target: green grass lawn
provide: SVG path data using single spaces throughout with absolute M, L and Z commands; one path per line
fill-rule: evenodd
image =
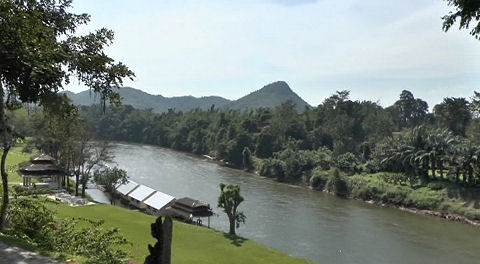
M 26 153 L 22 152 L 23 146 L 24 145 L 18 145 L 10 150 L 7 157 L 6 162 L 6 168 L 8 175 L 8 179 L 10 184 L 15 183 L 15 184 L 22 183 L 22 178 L 18 173 L 18 164 L 22 163 L 23 162 L 28 161 L 33 154 L 31 153 Z
M 278 264 L 315 263 L 311 261 L 291 256 L 285 253 L 272 249 L 250 240 L 239 239 L 233 240 L 229 238 L 222 232 L 202 227 L 195 226 L 175 221 L 173 231 L 172 256 L 173 263 L 227 263 L 232 264 L 239 263 L 274 263 Z M 105 220 L 106 227 L 118 227 L 120 231 L 133 245 L 128 245 L 124 247 L 134 262 L 143 263 L 144 259 L 148 252 L 147 245 L 155 241 L 150 234 L 150 224 L 154 222 L 156 218 L 152 216 L 139 212 L 119 207 L 101 204 L 79 207 L 71 207 L 66 205 L 49 202 L 46 206 L 56 211 L 58 216 L 62 218 L 69 217 L 83 217 L 95 220 Z

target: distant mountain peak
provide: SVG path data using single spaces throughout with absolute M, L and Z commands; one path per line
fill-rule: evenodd
M 259 90 L 264 90 L 265 92 L 269 92 L 279 94 L 288 95 L 295 92 L 293 92 L 293 91 L 285 81 L 277 81 L 266 85 L 262 88 Z
M 213 105 L 217 108 L 240 110 L 254 109 L 260 107 L 273 108 L 288 100 L 293 101 L 296 105 L 297 110 L 302 111 L 306 107 L 310 107 L 307 103 L 294 92 L 285 81 L 277 81 L 264 86 L 260 89 L 249 94 L 237 100 L 233 101 L 217 96 L 194 97 L 192 96 L 164 97 L 161 95 L 151 95 L 141 90 L 130 87 L 119 88 L 118 92 L 122 98 L 123 104 L 127 105 L 131 105 L 135 108 L 142 109 L 148 109 L 150 108 L 159 113 L 168 111 L 168 109 L 175 109 L 179 111 L 187 111 L 199 108 L 207 110 Z M 71 98 L 76 105 L 90 105 L 99 102 L 99 98 L 94 95 L 88 90 L 79 93 L 75 93 L 68 91 L 63 92 Z

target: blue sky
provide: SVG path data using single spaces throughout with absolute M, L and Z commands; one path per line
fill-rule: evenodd
M 92 20 L 90 24 L 81 28 L 82 33 L 104 26 L 115 31 L 116 37 L 114 44 L 107 51 L 109 55 L 127 64 L 137 74 L 135 80 L 125 84 L 152 94 L 167 96 L 191 95 L 196 96 L 217 95 L 232 99 L 236 99 L 274 81 L 284 80 L 303 98 L 312 105 L 317 105 L 337 90 L 350 90 L 352 99 L 378 101 L 385 106 L 392 104 L 403 89 L 409 90 L 429 103 L 431 107 L 447 96 L 468 97 L 480 88 L 480 41 L 476 40 L 465 31 L 452 30 L 445 34 L 441 29 L 442 23 L 441 19 L 449 10 L 444 1 L 436 0 L 317 0 L 255 0 L 229 1 L 174 0 L 170 1 L 152 0 L 127 1 L 121 0 L 78 0 L 73 3 L 75 12 L 85 12 L 91 14 Z M 86 89 L 74 83 L 67 88 L 76 92 Z

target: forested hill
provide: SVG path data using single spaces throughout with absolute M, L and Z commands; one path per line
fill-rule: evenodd
M 217 107 L 221 107 L 231 102 L 230 100 L 221 97 L 215 96 L 201 97 L 199 98 L 191 96 L 170 97 L 164 97 L 160 95 L 152 95 L 135 88 L 125 87 L 120 89 L 119 88 L 119 93 L 123 99 L 122 98 L 122 103 L 126 105 L 131 105 L 135 108 L 140 109 L 153 109 L 153 111 L 159 113 L 166 112 L 170 109 L 174 109 L 178 111 L 188 111 L 196 108 L 207 109 L 214 105 Z M 88 90 L 76 94 L 69 91 L 65 92 L 68 97 L 72 99 L 75 105 L 91 105 L 99 102 L 100 98 Z
M 265 86 L 261 89 L 247 95 L 237 100 L 233 101 L 217 96 L 199 97 L 188 96 L 172 97 L 164 97 L 160 95 L 152 95 L 134 88 L 126 87 L 119 90 L 124 105 L 131 105 L 135 108 L 140 109 L 147 109 L 151 108 L 155 112 L 160 113 L 168 111 L 168 109 L 174 109 L 178 111 L 187 111 L 198 108 L 205 110 L 210 108 L 214 104 L 216 108 L 233 109 L 240 110 L 253 109 L 261 107 L 268 107 L 273 108 L 288 100 L 294 101 L 297 110 L 303 110 L 308 104 L 294 92 L 290 88 L 286 82 L 279 81 Z M 75 93 L 68 91 L 65 92 L 73 101 L 77 105 L 91 105 L 99 102 L 99 97 L 87 90 L 79 93 Z
M 297 110 L 301 112 L 307 107 L 310 108 L 310 105 L 306 102 L 293 91 L 291 89 L 286 82 L 282 81 L 279 81 L 272 83 L 265 86 L 261 89 L 251 93 L 241 98 L 226 105 L 226 108 L 239 110 L 248 109 L 254 109 L 260 107 L 266 107 L 273 108 L 279 105 L 288 100 L 291 100 L 295 105 Z

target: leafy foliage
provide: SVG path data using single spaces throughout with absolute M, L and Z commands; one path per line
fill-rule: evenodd
M 94 263 L 117 264 L 124 263 L 127 255 L 119 246 L 128 242 L 120 235 L 118 229 L 106 229 L 103 225 L 103 221 L 95 221 L 79 218 L 56 220 L 54 212 L 50 210 L 41 202 L 37 200 L 26 198 L 17 198 L 12 201 L 11 208 L 8 215 L 8 221 L 11 228 L 10 232 L 20 236 L 26 236 L 42 248 L 49 250 L 83 256 L 89 260 L 88 263 Z
M 480 39 L 480 2 L 475 0 L 446 0 L 449 6 L 453 6 L 455 9 L 455 11 L 450 11 L 449 14 L 442 17 L 443 21 L 443 30 L 448 31 L 454 24 L 458 18 L 460 18 L 459 27 L 461 29 L 468 29 L 472 21 L 478 21 L 477 25 L 474 25 L 470 33 L 473 36 L 478 39 Z
M 245 200 L 240 194 L 240 187 L 237 185 L 226 185 L 222 183 L 220 186 L 221 193 L 218 199 L 218 207 L 223 209 L 229 218 L 230 226 L 229 232 L 231 235 L 235 235 L 235 228 L 238 228 L 240 225 L 240 223 L 245 223 L 246 217 L 243 212 L 238 211 L 238 206 Z

